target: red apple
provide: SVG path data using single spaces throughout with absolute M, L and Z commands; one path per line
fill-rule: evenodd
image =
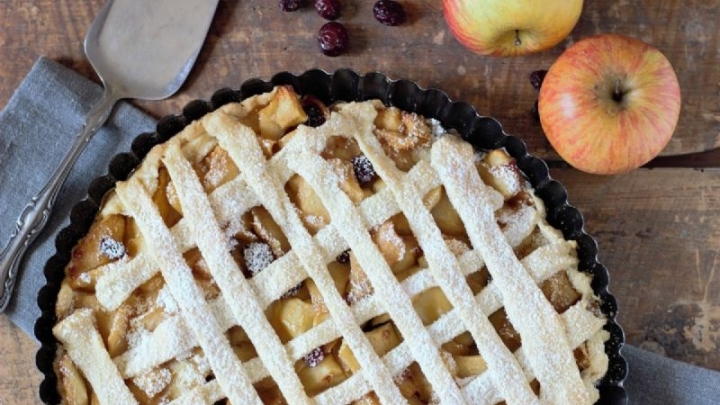
M 482 55 L 505 56 L 517 56 L 548 49 L 563 40 L 574 29 L 582 10 L 584 0 L 443 0 L 443 9 L 445 18 L 451 31 L 458 41 L 472 51 Z
M 539 113 L 543 130 L 559 155 L 575 168 L 586 172 L 598 174 L 613 174 L 625 172 L 639 167 L 658 155 L 670 140 L 677 123 L 681 107 L 680 88 L 674 71 L 670 63 L 658 49 L 639 40 L 616 34 L 602 34 L 581 40 L 567 49 L 550 68 L 543 82 L 539 96 Z

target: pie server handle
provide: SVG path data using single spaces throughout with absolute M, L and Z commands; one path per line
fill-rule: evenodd
M 5 311 L 10 301 L 18 275 L 18 271 L 28 247 L 37 237 L 45 227 L 49 219 L 57 196 L 69 173 L 88 142 L 104 123 L 118 99 L 114 92 L 106 89 L 103 98 L 88 114 L 83 127 L 77 136 L 71 148 L 65 156 L 49 181 L 41 190 L 25 207 L 16 222 L 14 230 L 7 245 L 0 254 L 0 313 Z

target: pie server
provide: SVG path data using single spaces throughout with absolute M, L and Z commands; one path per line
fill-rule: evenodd
M 58 193 L 74 164 L 91 138 L 106 121 L 117 101 L 124 98 L 158 100 L 166 98 L 175 93 L 186 79 L 203 44 L 219 0 L 108 0 L 92 24 L 85 39 L 84 46 L 86 55 L 104 85 L 104 93 L 101 100 L 90 110 L 81 129 L 72 146 L 48 182 L 23 210 L 18 219 L 7 245 L 0 254 L 0 312 L 4 311 L 9 303 L 18 273 L 18 268 L 27 249 L 46 225 Z

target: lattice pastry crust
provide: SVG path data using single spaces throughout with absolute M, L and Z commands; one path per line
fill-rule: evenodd
M 112 190 L 90 230 L 76 247 L 57 301 L 58 324 L 52 329 L 60 344 L 55 366 L 65 404 L 213 404 L 219 401 L 237 404 L 435 404 L 592 404 L 599 398 L 594 385 L 607 369 L 604 322 L 587 275 L 578 271 L 574 244 L 546 222 L 543 205 L 504 150 L 482 154 L 432 121 L 373 101 L 326 106 L 311 97 L 299 98 L 289 87 L 280 88 L 213 111 L 152 151 L 133 175 Z

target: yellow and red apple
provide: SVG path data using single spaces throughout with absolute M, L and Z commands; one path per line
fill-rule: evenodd
M 538 109 L 543 130 L 553 147 L 564 160 L 577 169 L 594 174 L 616 174 L 638 168 L 658 155 L 671 139 L 678 120 L 681 107 L 681 96 L 678 81 L 670 62 L 657 48 L 639 40 L 616 34 L 602 34 L 581 40 L 567 49 L 549 69 L 540 89 Z
M 443 11 L 450 30 L 460 43 L 475 53 L 496 56 L 517 56 L 544 50 L 554 46 L 564 39 L 572 30 L 576 24 L 582 11 L 583 0 L 443 0 Z

